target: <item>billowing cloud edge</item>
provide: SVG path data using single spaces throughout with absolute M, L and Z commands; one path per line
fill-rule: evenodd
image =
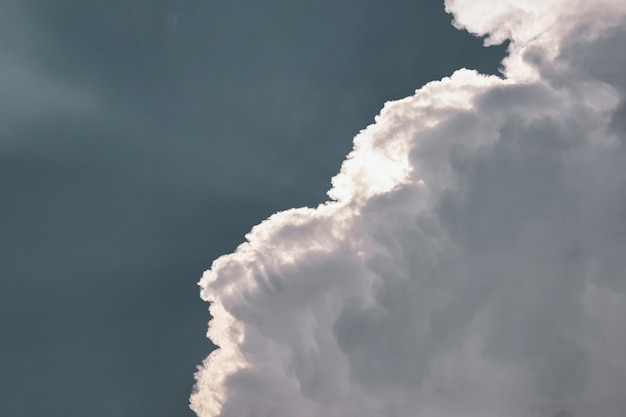
M 254 228 L 234 253 L 217 259 L 200 280 L 202 298 L 210 302 L 209 338 L 218 346 L 198 370 L 190 407 L 200 416 L 384 416 L 529 415 L 563 410 L 617 416 L 626 406 L 617 389 L 626 383 L 625 339 L 617 318 L 626 316 L 626 264 L 621 254 L 626 253 L 624 139 L 620 113 L 626 88 L 623 51 L 615 47 L 626 41 L 623 25 L 626 5 L 619 1 L 594 2 L 593 7 L 581 1 L 458 1 L 446 1 L 446 10 L 454 14 L 456 26 L 487 38 L 488 44 L 511 40 L 502 79 L 463 69 L 419 89 L 413 96 L 386 104 L 374 123 L 355 137 L 354 148 L 332 182 L 331 200 L 314 209 L 302 208 L 278 213 Z

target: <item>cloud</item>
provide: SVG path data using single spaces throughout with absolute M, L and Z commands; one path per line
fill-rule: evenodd
M 624 58 L 626 6 L 620 1 L 602 1 L 590 7 L 579 1 L 521 2 L 456 1 L 445 3 L 457 25 L 497 43 L 510 38 L 510 55 L 504 62 L 504 79 L 463 69 L 442 80 L 429 83 L 405 99 L 387 103 L 373 125 L 360 132 L 329 193 L 332 200 L 314 209 L 302 208 L 278 213 L 252 229 L 235 252 L 217 259 L 201 279 L 202 298 L 212 303 L 208 337 L 221 348 L 211 353 L 197 373 L 191 408 L 200 416 L 498 416 L 565 414 L 619 416 L 626 403 L 619 389 L 626 384 L 626 344 L 619 318 L 626 317 L 626 188 L 624 112 L 625 81 Z

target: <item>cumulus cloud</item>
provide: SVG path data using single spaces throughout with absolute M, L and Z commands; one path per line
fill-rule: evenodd
M 504 79 L 465 69 L 423 87 L 410 97 L 386 104 L 374 124 L 360 132 L 329 193 L 331 200 L 315 209 L 304 208 L 278 213 L 254 228 L 234 253 L 217 259 L 201 279 L 202 297 L 210 303 L 209 337 L 218 347 L 198 370 L 190 407 L 201 417 L 493 416 L 578 415 L 620 416 L 626 405 L 622 390 L 626 383 L 626 339 L 622 322 L 626 314 L 626 142 L 625 126 L 626 55 L 620 46 L 626 42 L 626 3 L 610 0 L 588 3 L 572 0 L 530 1 L 449 0 L 446 4 L 457 25 L 496 43 L 510 39 L 510 56 L 503 62 Z

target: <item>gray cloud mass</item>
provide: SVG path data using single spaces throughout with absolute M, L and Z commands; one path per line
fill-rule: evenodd
M 445 3 L 457 26 L 497 42 L 510 39 L 509 55 L 504 62 L 504 79 L 463 69 L 446 78 L 426 84 L 412 96 L 386 104 L 374 123 L 354 138 L 354 147 L 333 182 L 329 201 L 315 208 L 294 209 L 278 213 L 254 227 L 234 253 L 217 258 L 200 282 L 202 298 L 210 302 L 211 319 L 208 336 L 220 348 L 212 352 L 196 375 L 197 385 L 190 404 L 200 417 L 473 416 L 598 415 L 620 417 L 626 409 L 626 335 L 622 329 L 626 311 L 626 149 L 623 115 L 625 96 L 624 56 L 626 7 L 622 2 L 608 0 L 590 5 L 574 0 L 503 2 L 451 0 Z

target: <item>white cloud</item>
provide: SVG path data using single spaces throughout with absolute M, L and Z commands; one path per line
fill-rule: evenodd
M 279 213 L 254 228 L 235 252 L 217 259 L 201 280 L 202 297 L 212 303 L 209 336 L 218 346 L 196 374 L 197 386 L 190 403 L 199 416 L 347 417 L 354 416 L 514 416 L 551 415 L 565 408 L 576 415 L 621 416 L 626 403 L 620 390 L 626 383 L 626 337 L 621 327 L 626 311 L 626 141 L 623 97 L 626 92 L 625 41 L 626 5 L 617 1 L 594 2 L 593 9 L 576 0 L 494 2 L 458 0 L 446 3 L 459 25 L 477 34 L 490 34 L 493 41 L 512 40 L 504 79 L 464 70 L 420 88 L 414 96 L 386 104 L 375 123 L 356 136 L 354 149 L 333 181 L 332 201 L 313 209 L 296 209 Z

